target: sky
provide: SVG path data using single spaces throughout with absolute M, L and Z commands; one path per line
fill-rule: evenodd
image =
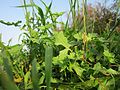
M 13 22 L 17 22 L 15 21 L 22 20 L 23 22 L 24 18 L 24 14 L 23 9 L 14 7 L 16 6 L 20 6 L 21 5 L 21 1 L 20 3 L 21 0 L 1 0 L 0 3 L 0 20 L 8 21 Z M 18 40 L 19 36 L 22 32 L 20 29 L 13 26 L 8 26 L 1 24 L 0 25 L 0 32 L 2 35 L 2 40 L 6 45 L 10 39 L 12 39 L 11 44 L 12 45 L 19 43 L 20 43 L 20 40 Z M 69 9 L 69 7 L 68 0 L 53 0 L 53 2 L 52 11 L 55 12 L 68 11 Z M 98 3 L 98 1 L 103 3 L 104 0 L 88 0 L 88 3 L 95 4 L 97 1 Z M 33 0 L 42 8 L 44 8 L 42 4 L 41 5 L 40 0 Z M 48 4 L 51 0 L 42 0 L 44 1 Z M 112 0 L 108 0 L 111 2 L 112 2 Z M 63 16 L 63 18 L 62 21 L 64 18 Z

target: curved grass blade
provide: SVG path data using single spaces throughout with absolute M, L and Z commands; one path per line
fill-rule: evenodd
M 44 5 L 46 8 L 46 12 L 45 16 L 47 16 L 48 13 L 52 13 L 51 12 L 50 10 L 52 5 L 52 0 L 51 2 L 48 7 L 45 2 L 42 0 L 40 0 Z
M 15 83 L 11 81 L 7 73 L 1 70 L 0 71 L 1 71 L 0 74 L 0 82 L 1 86 L 3 89 L 4 90 L 19 90 L 19 88 L 14 84 Z
M 8 59 L 3 57 L 3 61 L 5 69 L 11 81 L 12 79 L 13 81 L 13 77 L 12 68 L 11 67 Z
M 52 62 L 53 52 L 53 48 L 48 46 L 45 51 L 45 69 L 46 81 L 47 89 L 45 90 L 50 90 L 51 83 L 51 79 L 52 69 Z
M 5 70 L 8 75 L 9 79 L 13 81 L 13 77 L 12 66 L 11 67 L 10 62 L 8 58 L 10 58 L 11 61 L 12 59 L 12 58 L 7 50 L 7 49 L 4 45 L 3 47 L 2 54 L 3 64 L 5 68 Z
M 27 5 L 15 6 L 15 7 L 20 8 L 24 8 L 27 7 L 25 8 L 36 6 L 33 4 L 25 4 Z
M 50 9 L 51 9 L 52 4 L 52 0 L 49 6 L 47 6 L 45 2 L 42 0 L 40 0 L 46 8 L 46 12 L 45 16 L 46 18 L 48 13 L 49 13 L 53 24 L 55 23 L 54 18 L 53 20 L 53 15 Z M 54 26 L 55 29 L 56 27 L 56 25 L 52 25 Z
M 42 24 L 45 26 L 45 20 L 43 11 L 39 6 L 35 5 L 35 7 L 38 11 L 39 16 L 40 14 Z

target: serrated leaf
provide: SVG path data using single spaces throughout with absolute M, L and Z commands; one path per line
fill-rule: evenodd
M 53 83 L 57 83 L 61 81 L 55 78 L 52 78 L 51 81 Z
M 69 56 L 68 54 L 68 58 L 71 59 L 75 59 L 75 53 L 73 52 L 71 52 Z
M 64 36 L 63 31 L 59 31 L 61 32 L 55 32 L 54 37 L 55 35 L 55 44 L 57 45 L 61 45 L 67 48 L 71 47 L 70 46 L 70 44 L 68 42 L 67 38 Z
M 90 89 L 98 85 L 98 81 L 93 79 L 89 79 L 91 80 L 88 80 L 82 83 L 82 84 L 87 90 L 89 88 Z
M 70 49 L 63 49 L 65 50 L 61 50 L 58 56 L 53 58 L 53 63 L 56 64 L 63 64 L 64 61 L 63 60 L 67 57 L 68 53 L 68 50 Z
M 53 26 L 53 24 L 48 24 L 44 26 L 39 26 L 38 28 L 42 30 L 47 30 Z
M 80 78 L 82 76 L 83 72 L 85 69 L 81 68 L 78 63 L 74 63 L 73 69 L 74 69 L 76 73 Z
M 101 42 L 105 42 L 105 38 L 101 37 L 100 37 L 97 39 Z
M 115 74 L 115 75 L 119 74 L 119 73 L 111 68 L 107 70 L 107 73 L 111 74 Z
M 52 14 L 57 17 L 58 19 L 58 17 L 63 15 L 65 12 L 56 12 Z
M 82 33 L 78 33 L 74 35 L 74 38 L 78 40 L 82 40 Z
M 101 68 L 101 64 L 99 62 L 95 64 L 93 68 L 95 70 L 94 73 L 95 74 L 100 72 L 102 67 Z
M 13 22 L 6 22 L 2 20 L 0 20 L 0 24 L 1 23 L 8 26 L 13 26 L 11 25 L 16 26 L 20 26 L 19 23 L 20 25 L 21 21 Z
M 64 60 L 68 54 L 68 50 L 70 49 L 63 49 L 65 50 L 61 50 L 59 56 L 59 60 Z
M 97 71 L 100 71 L 101 69 L 101 64 L 99 62 L 95 64 L 93 69 Z
M 39 36 L 37 31 L 30 29 L 30 36 L 36 38 Z
M 104 50 L 104 53 L 103 53 L 106 58 L 107 56 L 107 60 L 108 59 L 110 63 L 115 63 L 114 56 L 115 55 L 111 53 L 107 50 Z
M 90 41 L 94 38 L 98 36 L 94 33 L 92 34 L 93 33 L 89 33 L 87 37 L 87 40 Z

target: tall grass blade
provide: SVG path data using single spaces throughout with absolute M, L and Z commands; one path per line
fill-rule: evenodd
M 39 6 L 35 5 L 35 6 L 38 11 L 39 16 L 40 14 L 42 24 L 45 26 L 45 20 L 43 11 Z
M 42 0 L 40 0 L 44 5 L 46 8 L 46 16 L 45 14 L 46 18 L 48 13 L 49 13 L 53 24 L 54 24 L 54 25 L 53 25 L 55 29 L 56 27 L 57 26 L 53 23 L 55 23 L 54 18 L 53 20 L 53 15 L 50 9 L 51 9 L 52 4 L 52 0 L 49 6 L 47 6 L 45 2 Z
M 51 10 L 52 2 L 51 2 L 48 7 L 45 2 L 42 0 L 40 0 L 46 8 L 46 17 L 48 13 L 51 13 L 50 8 Z
M 36 6 L 33 4 L 27 4 L 27 5 L 15 6 L 18 8 L 24 8 L 27 7 L 25 8 Z
M 0 70 L 0 83 L 3 90 L 19 90 L 19 88 L 15 85 L 13 81 L 11 81 L 8 75 L 5 71 Z
M 27 15 L 28 10 L 27 12 L 27 5 L 26 7 L 27 3 L 26 5 L 26 0 L 22 0 L 24 1 L 25 8 L 24 8 Z
M 48 46 L 45 51 L 45 69 L 46 81 L 47 89 L 45 90 L 50 90 L 51 83 L 51 79 L 52 69 L 52 62 L 53 52 L 53 48 Z
M 49 13 L 52 5 L 52 2 L 51 2 L 48 7 L 49 8 L 45 7 L 47 8 L 46 13 L 46 15 Z
M 82 1 L 83 6 L 82 8 L 83 14 L 84 27 L 83 25 L 84 28 L 84 32 L 87 33 L 87 32 L 86 28 L 87 30 L 86 25 L 86 0 L 82 0 L 83 2 Z
M 5 69 L 11 81 L 12 80 L 13 82 L 13 77 L 12 68 L 11 68 L 9 60 L 7 58 L 3 57 L 3 61 Z
M 39 90 L 38 83 L 39 79 L 38 81 L 38 75 L 37 77 L 38 73 L 37 75 L 37 70 L 36 66 L 37 62 L 35 58 L 32 62 L 32 80 L 33 86 L 33 90 Z

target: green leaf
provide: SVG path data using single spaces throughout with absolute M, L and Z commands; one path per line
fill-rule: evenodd
M 34 42 L 32 43 L 39 43 L 39 33 L 37 31 L 30 29 L 30 40 Z
M 68 54 L 68 50 L 70 49 L 63 49 L 65 50 L 61 50 L 59 56 L 59 60 L 64 60 Z
M 45 20 L 43 11 L 39 6 L 35 5 L 35 6 L 38 11 L 39 16 L 40 14 L 42 24 L 45 25 Z
M 76 34 L 75 33 L 74 38 L 78 40 L 82 40 L 82 32 Z
M 33 90 L 39 90 L 39 87 L 38 86 L 39 82 L 37 81 L 39 81 L 37 72 L 36 63 L 37 65 L 37 60 L 35 58 L 32 62 L 32 73 L 31 71 L 32 75 L 32 78 Z
M 3 57 L 3 61 L 5 68 L 6 71 L 11 81 L 12 79 L 13 81 L 13 74 L 11 66 L 9 60 L 7 58 Z
M 46 8 L 46 14 L 45 15 L 46 17 L 49 12 L 51 15 L 51 11 L 50 11 L 52 4 L 52 0 L 51 2 L 48 7 L 47 4 L 42 0 L 40 0 L 44 5 Z
M 89 79 L 91 80 L 88 80 L 84 82 L 81 83 L 83 87 L 87 89 L 87 90 L 97 86 L 98 85 L 98 81 L 93 79 Z
M 11 22 L 6 22 L 2 20 L 0 20 L 0 24 L 1 23 L 8 26 L 13 26 L 11 25 L 15 26 L 19 26 L 19 24 L 23 21 Z
M 39 81 L 39 84 L 43 84 L 45 78 L 45 74 L 44 76 L 43 74 Z
M 92 33 L 88 33 L 87 40 L 88 41 L 94 40 L 92 39 L 97 37 L 97 34 L 93 33 L 91 34 Z
M 20 51 L 22 48 L 19 44 L 15 44 L 17 45 L 9 46 L 9 50 L 8 51 L 12 54 L 10 55 L 15 55 L 20 52 Z
M 95 64 L 93 69 L 97 71 L 100 71 L 101 69 L 101 64 L 99 62 Z
M 4 90 L 19 90 L 19 89 L 15 84 L 13 81 L 11 81 L 8 75 L 5 71 L 0 70 L 0 84 L 3 89 Z
M 116 75 L 119 74 L 120 74 L 120 73 L 119 73 L 111 68 L 109 69 L 107 69 L 107 73 Z
M 26 17 L 26 23 L 29 28 L 30 24 L 30 12 L 26 12 L 25 19 Z M 28 28 L 28 30 L 29 30 L 29 29 Z
M 68 50 L 70 49 L 63 49 L 65 50 L 61 50 L 58 56 L 53 58 L 53 64 L 58 65 L 56 64 L 60 65 L 64 63 L 64 59 L 68 56 Z
M 97 39 L 101 42 L 105 42 L 105 38 L 101 37 L 100 37 Z
M 102 68 L 100 63 L 99 62 L 95 64 L 93 68 L 95 70 L 94 73 L 95 74 L 100 72 Z
M 28 83 L 28 81 L 30 77 L 30 71 L 28 71 L 24 76 L 24 81 L 25 89 L 27 89 Z
M 109 80 L 108 80 L 106 84 L 107 88 L 108 86 L 110 90 L 114 90 L 115 88 L 115 79 L 113 78 Z
M 45 50 L 45 72 L 46 80 L 47 90 L 50 90 L 51 82 L 52 68 L 52 62 L 53 52 L 53 48 L 49 46 L 47 46 Z
M 73 52 L 71 52 L 69 56 L 68 54 L 68 58 L 71 59 L 75 59 L 75 53 Z
M 15 6 L 15 7 L 20 8 L 24 8 L 27 7 L 25 8 L 36 6 L 33 4 L 25 4 L 27 5 Z
M 63 31 L 59 31 L 61 32 L 56 32 L 54 33 L 55 39 L 55 44 L 57 45 L 61 45 L 67 48 L 69 48 L 71 46 L 68 42 L 67 38 L 64 36 Z
M 39 26 L 38 28 L 41 30 L 47 30 L 53 26 L 53 24 L 48 24 L 44 26 Z
M 103 53 L 106 58 L 108 59 L 110 63 L 115 63 L 114 56 L 114 54 L 110 53 L 109 50 L 104 50 L 104 53 Z
M 66 12 L 58 12 L 60 13 L 56 12 L 52 14 L 55 18 L 56 16 L 56 20 L 59 16 L 61 16 Z
M 60 80 L 55 78 L 52 78 L 51 81 L 52 83 L 56 83 L 60 82 Z
M 30 36 L 36 38 L 38 38 L 39 34 L 37 31 L 30 29 Z
M 50 9 L 51 9 L 52 4 L 52 0 L 51 2 L 48 7 L 45 2 L 42 0 L 40 0 L 44 5 L 46 8 L 46 12 L 45 16 L 46 20 L 48 16 L 47 15 L 49 12 L 50 16 L 50 17 L 52 21 L 54 28 L 56 28 L 56 26 L 57 25 L 53 24 L 57 22 L 55 20 L 54 22 L 53 15 Z
M 81 77 L 83 73 L 84 70 L 85 72 L 85 69 L 81 68 L 77 62 L 75 63 L 74 64 L 73 68 L 78 76 Z

